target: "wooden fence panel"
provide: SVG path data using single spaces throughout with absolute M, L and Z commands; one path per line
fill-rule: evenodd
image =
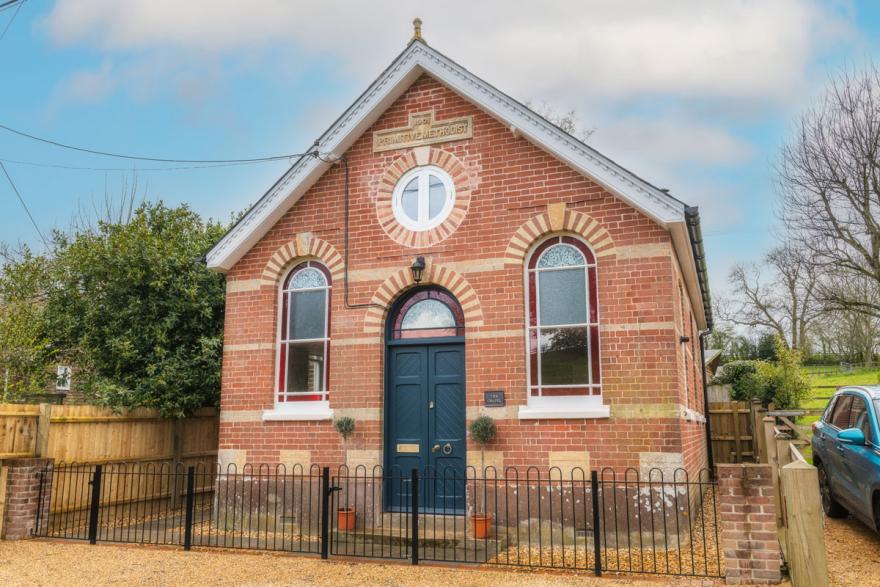
M 709 414 L 711 429 L 713 454 L 716 463 L 731 463 L 754 462 L 755 448 L 754 436 L 752 432 L 752 421 L 751 406 L 749 402 L 715 402 L 709 404 Z
M 37 438 L 37 424 L 39 417 L 39 405 L 0 404 L 0 458 L 29 457 L 35 454 Z
M 144 408 L 116 413 L 109 408 L 85 405 L 36 405 L 0 404 L 0 458 L 39 456 L 52 458 L 59 463 L 159 462 L 190 464 L 215 462 L 218 442 L 219 419 L 216 409 L 204 407 L 176 425 L 175 420 L 161 418 L 157 410 Z

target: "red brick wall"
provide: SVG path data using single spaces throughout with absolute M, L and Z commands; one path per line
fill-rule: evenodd
M 7 471 L 7 475 L 5 491 L 5 511 L 0 512 L 3 519 L 3 532 L 1 538 L 8 540 L 14 540 L 30 538 L 35 522 L 39 501 L 40 473 L 51 463 L 51 459 L 35 458 L 4 459 L 2 465 Z M 44 505 L 48 508 L 48 499 Z
M 350 302 L 367 303 L 390 271 L 408 267 L 416 255 L 424 255 L 435 265 L 483 262 L 483 266 L 462 271 L 478 297 L 483 325 L 467 324 L 466 359 L 468 406 L 476 410 L 486 389 L 505 389 L 509 408 L 500 421 L 498 441 L 489 450 L 503 452 L 505 465 L 545 464 L 550 451 L 589 451 L 592 466 L 640 467 L 640 452 L 699 454 L 698 424 L 687 424 L 669 407 L 683 403 L 683 384 L 677 316 L 677 268 L 671 256 L 671 238 L 664 229 L 596 184 L 522 138 L 426 75 L 401 96 L 346 154 L 351 174 Z M 518 227 L 559 202 L 598 221 L 613 239 L 615 253 L 598 258 L 603 396 L 612 411 L 611 420 L 516 420 L 515 407 L 526 403 L 523 268 L 502 263 L 508 244 Z M 341 443 L 330 422 L 259 422 L 252 413 L 273 407 L 277 297 L 276 285 L 248 286 L 260 277 L 273 253 L 307 231 L 343 252 L 343 172 L 339 165 L 327 172 L 227 274 L 231 290 L 227 298 L 220 448 L 245 450 L 247 461 L 276 461 L 280 450 L 312 450 L 312 462 L 334 465 L 342 459 Z M 433 109 L 438 120 L 473 115 L 473 139 L 432 146 L 457 156 L 471 175 L 472 198 L 466 218 L 448 239 L 424 250 L 404 247 L 387 236 L 376 219 L 375 200 L 381 174 L 407 150 L 372 153 L 372 132 L 406 125 L 410 113 Z M 348 448 L 373 450 L 382 448 L 383 354 L 381 335 L 364 332 L 366 309 L 344 309 L 341 278 L 333 284 L 330 365 L 330 399 L 332 409 L 371 409 L 371 418 L 360 420 Z M 365 273 L 377 269 L 387 270 L 384 275 Z M 658 418 L 657 405 L 669 408 Z
M 776 511 L 771 467 L 767 465 L 749 464 L 718 464 L 719 516 L 721 522 L 722 544 L 725 562 L 727 582 L 737 584 L 757 584 L 778 583 L 781 579 L 781 556 L 776 524 Z

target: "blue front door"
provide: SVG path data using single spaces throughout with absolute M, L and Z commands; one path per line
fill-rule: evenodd
M 386 447 L 389 480 L 386 486 L 386 503 L 392 509 L 404 509 L 411 503 L 410 478 L 412 469 L 417 469 L 421 476 L 419 506 L 427 511 L 464 511 L 466 438 L 464 345 L 460 343 L 409 344 L 389 346 L 387 415 L 388 421 Z

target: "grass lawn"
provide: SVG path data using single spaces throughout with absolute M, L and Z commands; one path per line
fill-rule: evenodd
M 836 367 L 812 367 L 804 367 L 804 372 L 808 375 L 811 386 L 810 398 L 803 403 L 803 408 L 809 410 L 823 410 L 838 387 L 849 385 L 876 385 L 880 380 L 880 368 L 873 369 L 855 368 L 852 373 L 843 373 Z M 809 437 L 812 431 L 811 426 L 813 422 L 819 419 L 819 414 L 803 416 L 797 423 L 799 428 Z M 808 446 L 803 449 L 804 456 L 810 461 L 812 460 L 812 449 Z

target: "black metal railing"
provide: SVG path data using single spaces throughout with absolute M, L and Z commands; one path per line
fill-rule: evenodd
M 490 466 L 479 477 L 473 468 L 424 471 L 357 467 L 351 468 L 260 466 L 172 466 L 165 464 L 52 465 L 43 470 L 35 534 L 41 536 L 100 541 L 282 551 L 339 556 L 480 564 L 614 572 L 722 576 L 715 485 L 704 471 L 691 481 L 684 470 L 674 471 L 668 480 L 660 469 L 651 470 L 643 480 L 634 469 L 617 476 L 611 469 L 595 472 L 505 468 L 503 474 Z

